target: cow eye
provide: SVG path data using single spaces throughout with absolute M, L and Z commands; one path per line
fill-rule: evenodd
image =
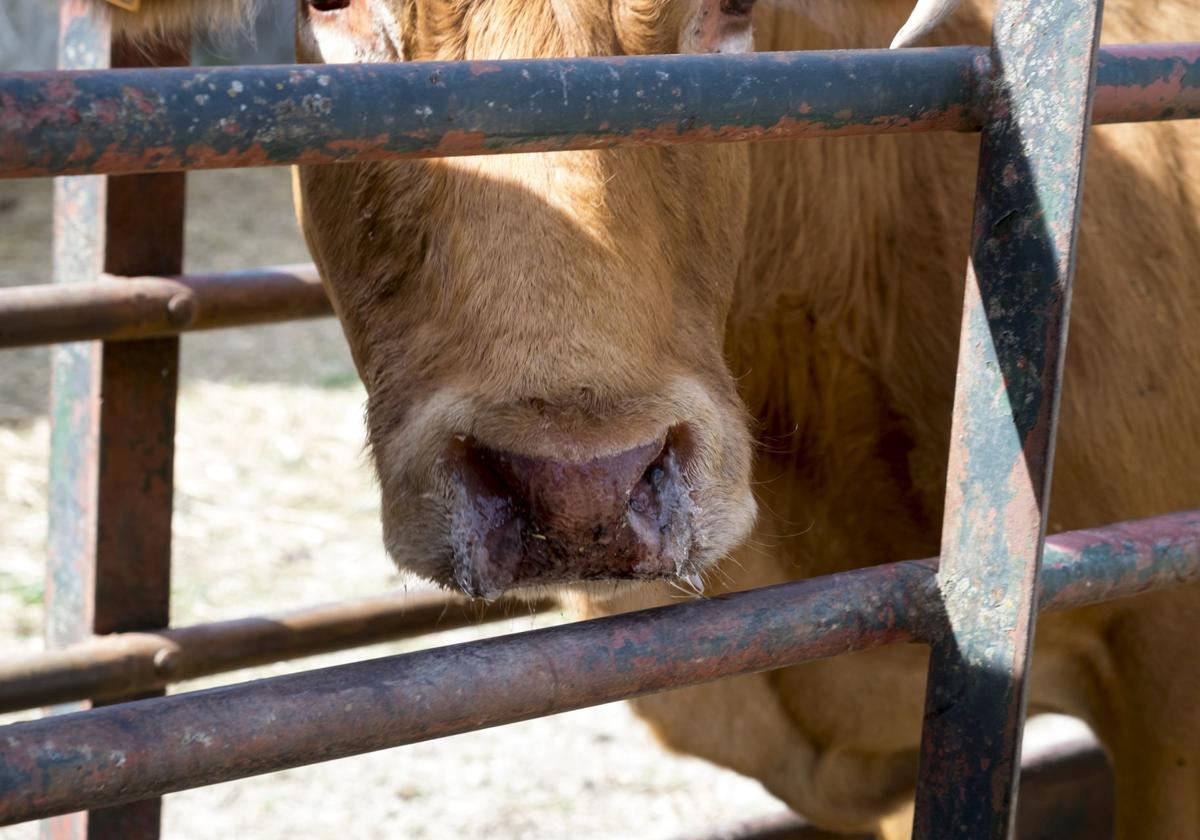
M 326 12 L 335 11 L 347 8 L 350 4 L 352 0 L 308 0 L 308 5 L 314 10 L 320 12 Z

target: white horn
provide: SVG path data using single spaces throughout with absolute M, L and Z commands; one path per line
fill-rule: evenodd
M 918 0 L 916 7 L 907 22 L 895 37 L 890 46 L 893 49 L 912 46 L 931 31 L 959 5 L 960 0 Z

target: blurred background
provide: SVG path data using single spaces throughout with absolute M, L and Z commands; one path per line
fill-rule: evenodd
M 186 625 L 422 586 L 397 575 L 381 548 L 377 488 L 364 453 L 362 411 L 365 397 L 334 319 L 184 336 L 177 444 L 172 623 Z M 660 749 L 624 705 L 618 704 L 168 796 L 163 835 L 171 840 L 236 837 L 371 838 L 674 838 L 781 810 L 757 783 Z M 0 352 L 0 655 L 13 656 L 41 650 L 42 600 L 47 512 L 49 352 L 40 349 Z M 223 270 L 308 261 L 291 209 L 289 173 L 285 168 L 194 173 L 189 178 L 186 271 Z M 44 180 L 0 181 L 0 287 L 49 280 L 52 184 Z M 0 0 L 0 70 L 47 69 L 54 65 L 57 4 L 49 0 Z M 521 615 L 495 625 L 240 672 L 184 685 L 183 691 L 543 626 L 565 617 Z M 270 1 L 251 34 L 196 46 L 196 63 L 277 63 L 291 60 L 290 2 Z M 27 840 L 38 835 L 33 824 L 0 830 L 0 840 Z M 0 723 L 30 717 L 9 714 Z

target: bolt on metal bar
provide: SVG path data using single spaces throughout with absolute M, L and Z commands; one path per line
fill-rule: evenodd
M 947 635 L 932 644 L 913 833 L 917 839 L 1005 840 L 1013 830 L 1029 661 L 1037 609 L 1039 568 L 1045 532 L 1087 138 L 1102 0 L 1003 0 L 994 19 L 987 122 L 982 135 L 971 257 L 968 267 L 951 438 L 938 584 L 948 620 Z
M 400 594 L 311 607 L 293 611 L 149 632 L 115 633 L 32 656 L 0 661 L 0 713 L 89 699 L 113 699 L 160 689 L 178 682 L 264 664 L 509 619 L 526 618 L 558 607 L 553 600 L 472 602 L 438 593 Z
M 749 140 L 933 131 L 972 131 L 980 129 L 990 64 L 986 50 L 975 46 L 931 49 L 798 52 L 716 56 L 658 56 L 496 61 L 218 68 L 90 73 L 13 73 L 0 76 L 0 178 L 244 167 Z M 1200 44 L 1112 46 L 1103 53 L 1096 122 L 1199 117 L 1200 107 Z
M 221 688 L 148 700 L 0 728 L 0 826 L 81 807 L 96 807 L 533 718 L 640 695 L 887 645 L 936 639 L 946 631 L 933 562 L 910 561 L 806 580 L 720 597 Z M 1047 574 L 1039 602 L 1041 609 L 1064 609 L 1170 585 L 1200 580 L 1200 510 L 1057 537 L 1047 543 Z
M 104 278 L 96 281 L 22 286 L 0 289 L 0 348 L 92 340 L 119 341 L 176 335 L 185 332 L 271 323 L 332 315 L 333 311 L 316 270 L 312 263 L 223 273 L 161 277 Z

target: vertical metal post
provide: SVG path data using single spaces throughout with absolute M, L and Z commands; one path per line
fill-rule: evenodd
M 48 646 L 63 646 L 97 634 L 165 627 L 169 621 L 170 550 L 175 414 L 179 344 L 176 338 L 132 342 L 71 344 L 55 348 L 52 365 L 50 530 L 46 596 L 46 635 Z M 55 184 L 54 280 L 61 283 L 94 280 L 102 270 L 116 275 L 175 274 L 182 270 L 185 177 L 181 173 L 133 176 L 61 178 Z M 117 40 L 89 2 L 65 0 L 61 14 L 59 66 L 65 69 L 186 65 L 189 57 L 186 42 L 132 47 Z M 49 820 L 43 826 L 44 838 L 144 840 L 159 837 L 160 799 Z
M 943 528 L 939 584 L 949 622 L 948 635 L 932 645 L 914 829 L 916 837 L 999 840 L 1012 834 L 1040 556 L 1043 547 L 1082 180 L 1102 0 L 1005 0 L 997 10 L 993 33 L 989 118 L 982 137 L 971 259 L 967 276 Z

